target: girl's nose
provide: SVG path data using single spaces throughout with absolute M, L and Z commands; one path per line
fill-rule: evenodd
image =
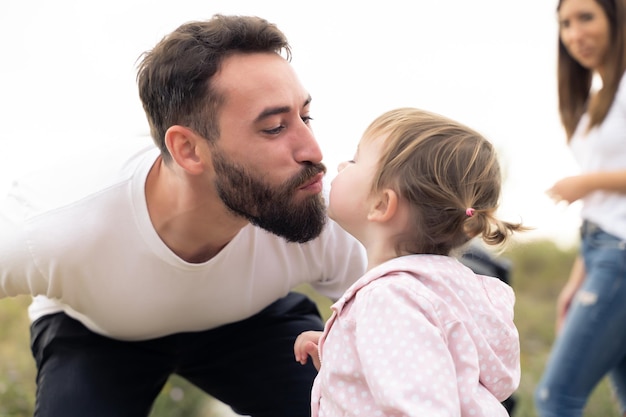
M 338 167 L 337 168 L 338 172 L 340 172 L 347 166 L 348 162 L 346 161 L 339 163 Z

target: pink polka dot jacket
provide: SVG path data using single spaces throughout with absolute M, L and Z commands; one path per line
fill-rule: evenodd
M 321 369 L 314 383 L 312 394 L 312 417 L 371 416 L 398 417 L 402 416 L 437 417 L 467 416 L 506 417 L 507 413 L 501 404 L 518 386 L 520 378 L 520 357 L 519 336 L 513 321 L 514 293 L 510 287 L 496 278 L 477 275 L 454 258 L 434 255 L 410 255 L 391 260 L 370 270 L 353 285 L 346 292 L 332 307 L 333 313 L 319 342 Z

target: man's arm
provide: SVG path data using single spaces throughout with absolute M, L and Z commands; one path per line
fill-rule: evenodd
M 44 277 L 38 269 L 33 259 L 23 228 L 19 225 L 0 212 L 0 298 L 21 295 L 29 295 L 46 294 L 47 283 Z

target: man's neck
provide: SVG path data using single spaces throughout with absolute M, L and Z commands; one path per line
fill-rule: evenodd
M 150 171 L 146 181 L 146 198 L 148 210 L 153 227 L 164 243 L 180 258 L 191 263 L 200 263 L 208 261 L 220 252 L 239 232 L 248 222 L 230 212 L 222 202 L 210 181 L 179 171 L 175 171 L 176 167 L 165 165 L 160 156 Z

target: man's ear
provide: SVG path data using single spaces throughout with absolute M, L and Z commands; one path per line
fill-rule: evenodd
M 191 129 L 178 125 L 173 125 L 167 131 L 165 135 L 165 144 L 169 152 L 176 164 L 192 175 L 198 174 L 202 172 L 204 168 L 202 159 L 199 153 L 200 149 L 200 142 L 205 140 Z
M 398 207 L 398 195 L 393 189 L 384 189 L 372 198 L 372 205 L 368 214 L 368 220 L 376 222 L 386 222 L 393 218 L 397 211 Z

